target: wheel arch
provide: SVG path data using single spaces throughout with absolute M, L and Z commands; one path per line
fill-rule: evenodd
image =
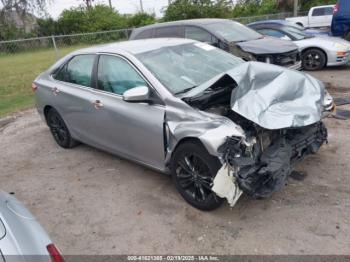
M 50 109 L 54 108 L 54 107 L 50 105 L 46 105 L 43 110 L 44 116 L 47 124 L 47 117 L 48 113 L 50 110 Z
M 185 143 L 194 143 L 206 150 L 207 153 L 212 156 L 217 157 L 217 156 L 210 154 L 209 150 L 208 149 L 203 142 L 198 137 L 192 136 L 188 136 L 180 139 L 173 147 L 173 148 L 170 153 L 169 157 L 167 157 L 166 164 L 167 165 L 169 165 L 171 162 L 175 153 L 179 146 Z

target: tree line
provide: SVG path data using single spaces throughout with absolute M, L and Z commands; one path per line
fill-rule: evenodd
M 174 0 L 163 12 L 163 17 L 157 20 L 154 14 L 150 14 L 141 12 L 131 15 L 124 15 L 120 13 L 110 5 L 92 4 L 93 0 L 83 0 L 84 5 L 69 9 L 63 11 L 57 20 L 50 18 L 38 18 L 36 29 L 29 33 L 25 33 L 23 29 L 19 29 L 6 18 L 6 13 L 10 10 L 17 10 L 24 18 L 29 12 L 45 13 L 47 0 L 0 0 L 3 7 L 0 11 L 0 40 L 12 39 L 29 37 L 57 35 L 101 31 L 137 27 L 150 24 L 157 22 L 209 17 L 207 18 L 233 18 L 245 16 L 252 16 L 282 12 L 293 11 L 293 0 L 239 0 L 234 3 L 232 0 Z M 299 11 L 307 10 L 312 6 L 328 4 L 334 4 L 337 0 L 299 0 Z

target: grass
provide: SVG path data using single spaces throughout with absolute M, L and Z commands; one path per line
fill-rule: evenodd
M 42 72 L 51 66 L 56 60 L 56 52 L 52 49 L 29 52 L 25 52 L 12 55 L 0 56 L 0 118 L 14 112 L 34 106 L 34 99 L 31 87 L 32 81 Z M 73 46 L 71 47 L 59 49 L 59 55 L 62 56 L 72 51 L 81 47 L 82 46 Z

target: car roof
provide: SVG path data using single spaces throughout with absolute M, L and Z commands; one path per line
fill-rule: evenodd
M 178 25 L 198 25 L 202 26 L 215 23 L 225 22 L 230 21 L 235 22 L 232 20 L 227 19 L 209 18 L 204 18 L 202 19 L 195 19 L 181 20 L 169 22 L 159 23 L 154 24 L 138 28 L 135 29 L 135 31 L 140 31 L 146 29 L 158 28 L 160 27 Z
M 267 24 L 286 25 L 289 26 L 294 26 L 298 27 L 297 26 L 295 23 L 284 20 L 262 20 L 264 21 L 259 21 L 248 24 L 248 26 Z
M 134 40 L 119 42 L 108 44 L 100 45 L 82 49 L 73 52 L 73 54 L 90 53 L 115 53 L 126 52 L 132 54 L 136 54 L 150 51 L 158 49 L 162 47 L 176 46 L 179 45 L 192 43 L 196 42 L 195 40 L 178 38 L 156 38 L 154 39 L 148 39 Z

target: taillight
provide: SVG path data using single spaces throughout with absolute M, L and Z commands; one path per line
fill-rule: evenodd
M 32 83 L 32 90 L 33 92 L 37 91 L 38 87 L 36 84 Z
M 52 262 L 65 262 L 62 256 L 54 244 L 49 244 L 47 247 L 48 252 L 50 255 Z
M 333 13 L 334 14 L 336 14 L 339 10 L 339 2 L 334 6 Z

